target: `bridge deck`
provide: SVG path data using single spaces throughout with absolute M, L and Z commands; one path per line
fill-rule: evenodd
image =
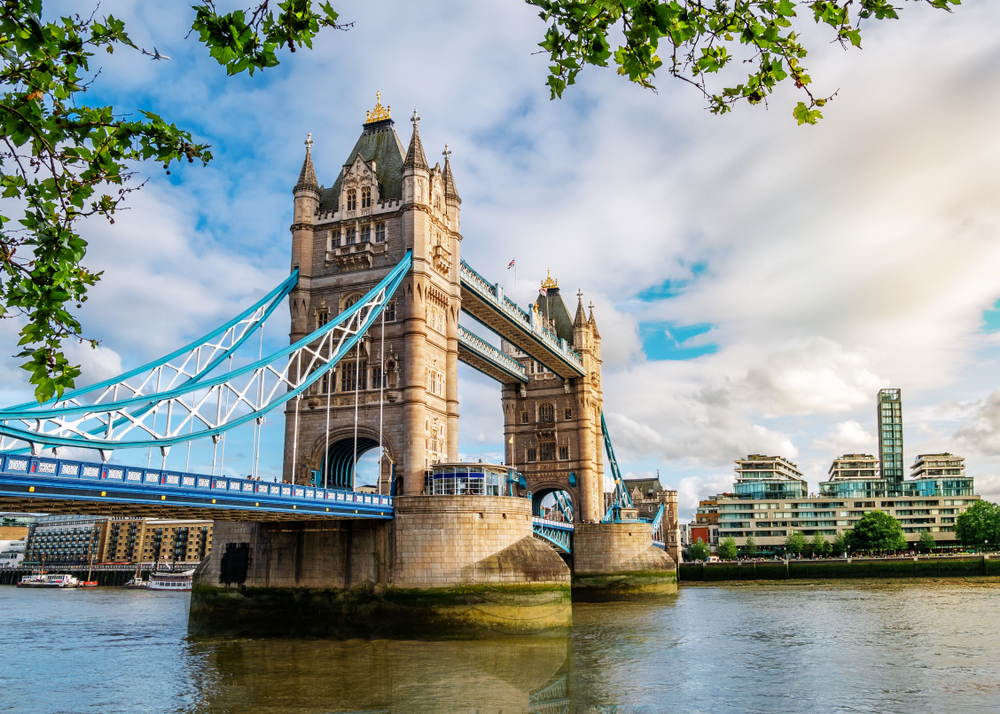
M 528 377 L 523 365 L 459 325 L 458 330 L 458 354 L 461 361 L 503 384 L 523 384 L 528 382 Z
M 462 297 L 462 310 L 515 346 L 563 378 L 573 378 L 585 375 L 582 358 L 565 343 L 540 325 L 533 316 L 525 312 L 504 296 L 499 286 L 490 284 L 463 260 L 460 266 Z
M 390 519 L 394 517 L 393 499 L 386 496 L 309 487 L 113 465 L 2 454 L 0 458 L 0 508 L 11 510 L 57 513 L 150 516 L 176 518 L 206 518 L 227 520 L 273 521 L 315 519 Z

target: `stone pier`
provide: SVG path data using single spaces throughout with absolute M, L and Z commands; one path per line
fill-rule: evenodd
M 531 503 L 526 499 L 484 496 L 414 496 L 397 498 L 395 521 L 317 521 L 286 523 L 216 523 L 213 554 L 196 572 L 191 601 L 190 629 L 193 634 L 317 636 L 328 637 L 408 637 L 445 639 L 498 635 L 566 632 L 571 624 L 570 571 L 560 557 L 548 546 L 532 538 Z
M 651 543 L 651 527 L 649 523 L 577 523 L 574 529 L 572 595 L 574 601 L 591 602 L 647 598 L 677 593 L 677 568 L 671 556 Z

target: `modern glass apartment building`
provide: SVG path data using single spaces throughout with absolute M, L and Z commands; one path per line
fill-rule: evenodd
M 786 498 L 801 498 L 807 496 L 807 485 L 796 465 L 780 456 L 766 456 L 758 454 L 750 454 L 745 459 L 735 460 L 737 473 L 735 492 L 737 498 L 781 499 Z
M 888 479 L 902 482 L 904 478 L 903 436 L 901 406 L 901 389 L 883 389 L 878 392 L 877 403 L 877 422 L 879 426 L 879 452 L 882 468 L 881 474 L 883 479 Z

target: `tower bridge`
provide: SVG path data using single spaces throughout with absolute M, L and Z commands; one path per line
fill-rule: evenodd
M 209 631 L 277 628 L 276 633 L 351 634 L 343 613 L 360 608 L 369 613 L 369 625 L 403 633 L 442 621 L 462 631 L 530 632 L 567 626 L 571 584 L 575 597 L 630 597 L 676 590 L 675 567 L 650 523 L 637 518 L 617 466 L 602 413 L 601 340 L 592 306 L 587 314 L 581 292 L 572 318 L 552 277 L 542 283 L 543 294 L 525 311 L 461 258 L 461 204 L 446 145 L 442 165 L 429 166 L 420 136 L 417 111 L 405 151 L 387 110 L 377 105 L 329 188 L 319 183 L 309 138 L 293 198 L 290 279 L 233 321 L 166 358 L 50 402 L 0 409 L 0 447 L 10 458 L 0 462 L 0 502 L 61 509 L 73 503 L 106 512 L 149 509 L 174 513 L 203 509 L 217 518 L 214 553 L 199 570 L 191 609 L 192 628 Z M 458 465 L 458 365 L 461 361 L 500 382 L 506 456 L 505 482 L 492 491 L 458 485 L 454 491 L 435 491 L 434 472 Z M 264 414 L 281 407 L 285 415 L 283 485 L 223 478 L 215 460 L 229 430 L 244 424 L 258 432 Z M 106 463 L 79 464 L 41 457 L 41 451 L 79 445 L 99 451 L 104 463 L 117 448 L 158 448 L 164 461 L 161 469 L 122 469 Z M 251 342 L 277 304 L 287 297 L 291 318 L 289 347 L 238 366 L 238 350 Z M 215 449 L 211 476 L 166 470 L 170 447 L 197 438 L 211 438 Z M 378 494 L 356 494 L 357 459 L 371 450 L 379 450 Z M 499 337 L 500 349 L 458 323 L 463 313 Z M 604 498 L 604 449 L 615 481 L 610 508 Z M 331 591 L 323 602 L 288 599 L 289 591 Z M 540 505 L 549 498 L 559 519 L 545 518 Z M 251 557 L 227 562 L 230 546 Z

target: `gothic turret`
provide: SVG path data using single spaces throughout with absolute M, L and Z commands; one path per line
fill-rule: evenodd
M 447 143 L 443 154 L 445 157 L 444 175 L 445 193 L 446 200 L 450 208 L 453 205 L 457 206 L 461 204 L 461 200 L 456 187 L 450 164 L 450 156 L 451 152 Z
M 313 276 L 313 252 L 314 228 L 320 204 L 321 188 L 318 184 L 311 155 L 312 137 L 309 133 L 305 142 L 306 150 L 304 162 L 297 182 L 293 190 L 294 200 L 293 223 L 290 229 L 292 234 L 291 269 L 299 271 L 300 280 Z M 291 330 L 293 338 L 304 336 L 307 331 L 306 317 L 309 311 L 310 297 L 308 291 L 295 290 L 290 296 Z
M 415 109 L 411 121 L 413 124 L 413 131 L 408 149 L 405 158 L 403 167 L 405 172 L 408 169 L 421 169 L 426 171 L 429 168 L 427 162 L 420 138 L 418 126 L 420 118 Z

